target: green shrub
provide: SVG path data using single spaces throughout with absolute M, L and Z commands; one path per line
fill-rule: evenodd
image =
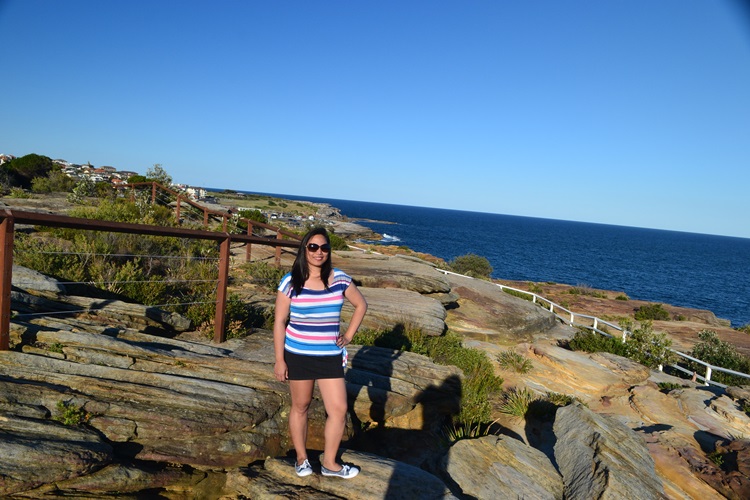
M 668 312 L 662 304 L 649 304 L 644 306 L 637 308 L 634 317 L 637 321 L 656 320 L 669 320 L 670 316 Z
M 58 414 L 52 418 L 68 426 L 80 426 L 88 422 L 90 418 L 90 414 L 81 407 L 76 406 L 74 403 L 59 401 L 56 406 Z
M 12 187 L 8 196 L 11 198 L 22 199 L 27 199 L 32 198 L 32 195 L 22 188 L 18 187 Z
M 348 250 L 349 247 L 345 239 L 337 235 L 332 232 L 328 232 L 332 250 Z
M 46 177 L 36 177 L 31 180 L 31 188 L 34 193 L 69 192 L 72 191 L 77 182 L 58 169 L 52 169 Z
M 501 366 L 506 369 L 511 369 L 518 373 L 527 373 L 531 370 L 533 366 L 530 360 L 524 356 L 512 350 L 506 350 L 498 355 L 498 361 Z
M 625 301 L 629 301 L 631 299 L 625 294 L 620 294 L 616 296 L 615 300 Z
M 502 288 L 502 291 L 510 295 L 526 300 L 531 301 L 533 300 L 533 296 L 532 294 L 507 288 Z
M 256 209 L 243 209 L 239 210 L 238 214 L 241 218 L 248 219 L 252 221 L 259 222 L 266 224 L 268 223 L 267 216 L 263 215 L 261 211 Z
M 626 356 L 627 350 L 624 343 L 618 338 L 605 336 L 591 331 L 579 329 L 568 343 L 568 347 L 575 351 L 583 351 L 591 353 L 596 352 L 608 352 L 622 356 Z
M 746 324 L 746 325 L 736 328 L 736 330 L 742 332 L 750 334 L 750 324 Z
M 697 335 L 701 341 L 695 345 L 691 351 L 690 355 L 707 363 L 713 365 L 744 373 L 750 374 L 750 357 L 744 355 L 738 352 L 734 346 L 726 342 L 720 340 L 716 332 L 712 330 L 703 330 Z M 746 385 L 749 383 L 747 378 L 737 376 L 717 371 L 713 371 L 712 380 L 721 383 L 729 385 Z M 701 373 L 705 371 L 705 366 L 692 362 L 689 365 L 689 369 Z
M 453 259 L 449 264 L 450 270 L 456 273 L 478 278 L 489 278 L 492 273 L 493 269 L 489 262 L 486 258 L 472 253 L 460 256 Z
M 413 352 L 419 354 L 428 355 L 426 337 L 420 329 L 406 322 L 397 324 L 394 328 L 387 330 L 377 330 L 361 329 L 355 335 L 352 342 L 359 345 L 364 345 L 380 347 L 402 351 Z
M 261 286 L 266 292 L 275 293 L 281 280 L 287 271 L 269 264 L 264 261 L 251 261 L 242 265 L 241 269 L 247 273 L 250 277 L 252 282 Z
M 491 413 L 491 408 L 488 395 L 501 389 L 503 379 L 495 375 L 493 367 L 486 353 L 477 349 L 467 348 L 463 346 L 460 336 L 449 331 L 447 334 L 440 337 L 428 337 L 426 344 L 428 355 L 437 363 L 457 366 L 462 370 L 465 376 L 462 389 L 463 393 L 460 413 L 457 418 L 458 423 L 482 423 L 488 421 Z
M 674 353 L 670 350 L 672 342 L 665 333 L 659 333 L 653 332 L 651 321 L 646 321 L 640 327 L 635 329 L 625 342 L 626 352 L 627 357 L 651 368 L 656 368 L 660 365 L 666 365 L 672 362 L 674 358 Z

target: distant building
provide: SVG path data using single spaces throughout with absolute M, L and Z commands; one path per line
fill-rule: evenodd
M 12 155 L 0 154 L 0 165 L 11 161 L 16 158 L 16 157 Z

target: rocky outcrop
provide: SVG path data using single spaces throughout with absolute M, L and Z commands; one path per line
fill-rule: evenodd
M 360 290 L 368 302 L 368 311 L 362 324 L 362 328 L 377 330 L 392 330 L 398 328 L 420 329 L 424 334 L 432 336 L 440 336 L 446 331 L 446 311 L 442 304 L 436 299 L 422 295 L 413 291 L 392 288 L 388 289 L 361 287 Z M 342 311 L 342 319 L 346 324 L 350 319 L 354 309 L 347 301 Z
M 554 447 L 555 458 L 563 478 L 566 498 L 603 498 L 607 499 L 636 498 L 666 498 L 662 484 L 655 471 L 654 462 L 642 438 L 630 429 L 614 419 L 595 414 L 579 403 L 559 409 L 555 418 L 554 429 L 556 440 Z
M 505 293 L 497 286 L 487 281 L 454 275 L 447 275 L 452 292 L 459 296 L 458 307 L 448 310 L 446 324 L 450 329 L 470 338 L 503 345 L 515 345 L 520 342 L 529 342 L 543 335 L 554 327 L 556 319 L 553 315 L 533 303 Z
M 438 336 L 448 326 L 466 335 L 465 344 L 488 352 L 506 386 L 571 396 L 585 403 L 566 406 L 544 421 L 512 418 L 495 413 L 498 435 L 460 440 L 445 450 L 443 426 L 459 409 L 464 377 L 458 368 L 438 365 L 417 354 L 373 347 L 350 346 L 346 379 L 351 411 L 342 459 L 363 467 L 360 476 L 348 482 L 315 475 L 299 479 L 284 454 L 291 448 L 287 434 L 288 388 L 273 378 L 271 333 L 263 330 L 216 346 L 190 330 L 176 336 L 180 319 L 157 315 L 146 307 L 75 295 L 49 278 L 20 270 L 15 284 L 11 343 L 14 351 L 0 353 L 0 472 L 0 495 L 97 497 L 153 491 L 213 498 L 450 498 L 516 496 L 531 498 L 747 498 L 748 443 L 739 437 L 750 434 L 750 420 L 740 406 L 748 391 L 737 388 L 724 393 L 655 372 L 619 356 L 571 352 L 559 346 L 556 339 L 571 337 L 572 331 L 539 306 L 504 293 L 489 282 L 443 274 L 419 260 L 365 256 L 363 265 L 352 254 L 336 263 L 359 280 L 370 306 L 365 327 L 395 331 L 413 327 Z M 308 448 L 321 450 L 325 411 L 317 391 L 311 406 Z M 509 348 L 526 357 L 533 369 L 521 375 L 499 364 L 498 355 Z M 678 390 L 659 390 L 661 381 L 683 384 Z M 25 314 L 30 312 L 65 311 L 62 315 Z M 359 271 L 373 262 L 378 272 Z M 50 463 L 45 469 L 31 463 Z
M 500 498 L 563 499 L 563 483 L 561 477 L 545 454 L 515 439 L 505 436 L 486 436 L 475 439 L 460 440 L 453 444 L 440 462 L 440 466 L 450 482 L 455 483 L 462 494 L 481 499 Z

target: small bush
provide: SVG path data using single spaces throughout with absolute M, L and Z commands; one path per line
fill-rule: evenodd
M 650 304 L 637 308 L 634 317 L 637 321 L 656 320 L 669 320 L 670 318 L 669 312 L 666 310 L 662 304 Z
M 266 292 L 275 293 L 282 277 L 286 274 L 286 270 L 270 265 L 264 261 L 252 261 L 242 265 L 241 269 L 247 273 L 251 278 L 252 282 L 261 286 Z
M 9 196 L 11 198 L 24 199 L 28 199 L 32 197 L 33 196 L 22 188 L 18 187 L 12 187 L 10 191 Z
M 456 273 L 478 278 L 488 279 L 493 271 L 492 267 L 487 258 L 470 253 L 454 258 L 449 264 L 450 270 Z
M 531 301 L 533 300 L 533 296 L 529 293 L 514 290 L 506 288 L 502 288 L 502 291 L 510 295 L 526 300 Z
M 750 324 L 747 324 L 743 326 L 737 328 L 737 332 L 738 331 L 750 334 Z
M 329 237 L 332 250 L 348 250 L 349 247 L 345 239 L 329 231 Z
M 670 349 L 672 342 L 664 333 L 659 333 L 653 332 L 651 321 L 646 321 L 640 327 L 635 329 L 625 343 L 627 357 L 651 368 L 655 368 L 661 365 L 667 365 L 673 361 L 674 354 Z
M 516 352 L 511 350 L 507 350 L 498 355 L 498 361 L 501 366 L 506 369 L 511 369 L 518 373 L 528 373 L 533 367 L 531 360 Z
M 521 418 L 525 418 L 529 410 L 530 406 L 537 398 L 533 392 L 525 388 L 517 389 L 518 388 L 513 388 L 503 394 L 503 401 L 500 406 L 500 412 Z
M 684 387 L 680 384 L 671 382 L 659 382 L 658 385 L 660 391 L 667 393 L 671 391 L 676 389 L 680 389 Z
M 625 301 L 629 301 L 631 299 L 625 294 L 619 294 L 619 295 L 615 297 L 615 300 Z
M 691 356 L 701 360 L 709 364 L 744 373 L 750 374 L 750 357 L 744 355 L 738 352 L 735 347 L 728 343 L 720 340 L 716 332 L 712 330 L 703 330 L 698 335 L 701 342 L 695 345 L 691 351 Z M 729 385 L 745 385 L 749 383 L 747 378 L 736 376 L 718 371 L 714 371 L 712 375 L 712 380 Z M 698 372 L 703 372 L 706 368 L 702 365 L 692 362 L 688 365 L 691 370 Z
M 572 339 L 568 343 L 568 347 L 574 351 L 597 352 L 608 352 L 626 357 L 627 350 L 624 343 L 618 338 L 605 336 L 586 330 L 578 330 Z
M 54 420 L 58 421 L 68 426 L 80 426 L 88 422 L 90 415 L 81 407 L 79 407 L 72 403 L 62 401 L 58 401 L 57 406 L 58 415 L 54 417 Z

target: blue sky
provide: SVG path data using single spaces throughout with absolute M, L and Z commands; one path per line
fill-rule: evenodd
M 750 8 L 740 0 L 528 1 L 166 1 L 0 0 L 0 152 L 20 156 L 31 153 L 143 173 L 158 162 L 179 182 L 208 187 L 447 208 L 736 236 L 750 238 Z

